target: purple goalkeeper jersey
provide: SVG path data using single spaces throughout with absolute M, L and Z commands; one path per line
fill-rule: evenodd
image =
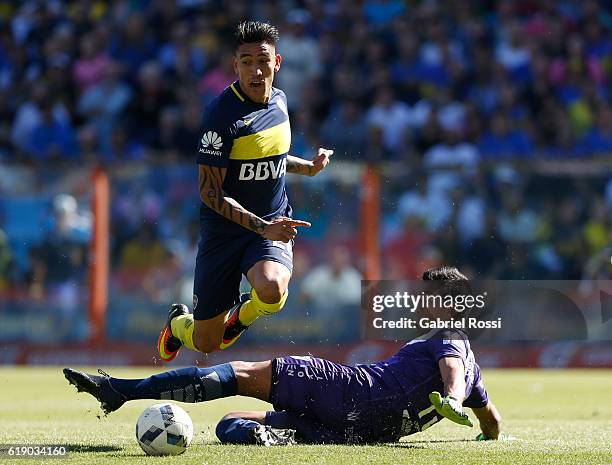
M 433 391 L 443 392 L 444 387 L 438 363 L 442 357 L 457 357 L 462 359 L 465 367 L 466 395 L 463 405 L 471 408 L 484 407 L 488 399 L 478 367 L 466 336 L 461 332 L 439 330 L 425 335 L 408 343 L 389 359 L 377 363 L 348 366 L 309 356 L 290 356 L 274 359 L 271 401 L 276 411 L 266 417 L 266 423 L 275 426 L 296 429 L 300 436 L 300 440 L 311 443 L 359 443 L 396 441 L 402 436 L 423 431 L 442 419 L 430 402 L 428 396 Z
M 370 384 L 373 395 L 388 399 L 390 403 L 395 404 L 392 409 L 403 410 L 402 435 L 423 431 L 442 419 L 430 402 L 428 396 L 433 390 L 443 393 L 444 387 L 438 363 L 442 357 L 456 357 L 462 359 L 465 369 L 465 378 L 466 388 L 463 406 L 473 408 L 485 407 L 488 402 L 488 396 L 483 383 L 479 366 L 476 362 L 467 337 L 464 333 L 454 330 L 435 330 L 409 342 L 389 359 L 368 365 L 357 365 L 357 368 L 367 373 L 371 380 Z M 398 384 L 403 395 L 392 396 L 386 387 Z

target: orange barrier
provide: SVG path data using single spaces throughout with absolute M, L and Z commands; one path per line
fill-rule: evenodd
M 364 275 L 364 280 L 377 280 L 381 279 L 380 249 L 380 232 L 379 228 L 380 214 L 380 176 L 377 170 L 371 164 L 365 168 L 363 179 L 363 184 L 361 208 L 361 233 L 365 260 Z
M 90 265 L 90 298 L 89 313 L 91 329 L 90 343 L 99 344 L 105 340 L 105 317 L 108 300 L 109 249 L 109 215 L 110 197 L 108 176 L 104 169 L 96 168 L 93 175 L 93 197 L 92 201 L 93 221 L 93 230 L 90 254 L 91 258 Z

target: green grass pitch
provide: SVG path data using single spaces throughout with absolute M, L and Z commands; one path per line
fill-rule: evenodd
M 146 458 L 134 438 L 135 422 L 141 411 L 154 401 L 131 402 L 108 417 L 98 418 L 99 411 L 97 401 L 85 394 L 77 394 L 75 388 L 67 384 L 59 367 L 0 367 L 0 443 L 42 443 L 67 444 L 72 451 L 67 459 L 35 460 L 12 460 L 0 456 L 0 464 L 48 463 L 58 465 L 62 463 L 89 464 L 224 464 L 354 464 L 520 464 L 597 464 L 612 463 L 612 370 L 485 370 L 485 385 L 504 418 L 503 431 L 517 438 L 511 441 L 477 442 L 472 440 L 478 431 L 443 421 L 423 433 L 406 438 L 401 443 L 375 446 L 299 446 L 268 448 L 249 446 L 221 446 L 214 437 L 214 425 L 222 415 L 232 410 L 269 408 L 269 404 L 245 398 L 224 399 L 202 404 L 181 404 L 193 419 L 195 432 L 194 441 L 185 454 L 179 457 Z M 114 376 L 139 377 L 153 373 L 151 369 L 137 368 L 107 369 Z

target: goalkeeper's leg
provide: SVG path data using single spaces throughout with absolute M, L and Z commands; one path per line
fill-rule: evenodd
M 220 441 L 225 444 L 251 444 L 268 446 L 281 445 L 288 445 L 295 444 L 295 430 L 288 427 L 288 425 L 282 425 L 273 427 L 266 422 L 266 418 L 267 414 L 277 412 L 253 411 L 247 411 L 243 412 L 233 412 L 223 417 L 216 426 L 216 434 Z
M 288 445 L 297 443 L 310 444 L 339 444 L 346 443 L 346 435 L 344 430 L 323 423 L 312 418 L 289 411 L 261 411 L 233 412 L 223 417 L 216 427 L 216 435 L 222 443 L 235 444 L 255 444 L 268 446 L 277 445 Z
M 101 371 L 101 376 L 84 373 L 68 368 L 64 369 L 64 374 L 70 383 L 76 386 L 78 391 L 88 392 L 99 400 L 105 413 L 109 413 L 121 407 L 126 401 L 144 399 L 169 400 L 191 403 L 200 402 L 238 395 L 248 396 L 267 401 L 270 396 L 272 374 L 271 361 L 261 362 L 232 362 L 206 368 L 190 367 L 160 373 L 144 379 L 124 379 L 112 377 Z

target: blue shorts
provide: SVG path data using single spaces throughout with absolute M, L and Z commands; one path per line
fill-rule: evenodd
M 217 233 L 202 233 L 198 247 L 194 279 L 194 320 L 201 320 L 211 319 L 228 310 L 239 301 L 241 276 L 246 274 L 258 261 L 274 261 L 283 264 L 292 272 L 292 244 L 268 240 L 253 232 L 248 231 L 239 235 L 225 235 Z
M 362 371 L 357 367 L 338 364 L 320 358 L 292 356 L 274 359 L 272 365 L 272 384 L 271 401 L 276 412 L 267 412 L 266 423 L 274 427 L 295 429 L 299 441 L 305 443 L 321 443 L 354 444 L 394 442 L 399 439 L 402 420 L 402 409 L 398 407 L 397 400 L 376 398 L 373 394 L 376 387 L 371 385 Z

